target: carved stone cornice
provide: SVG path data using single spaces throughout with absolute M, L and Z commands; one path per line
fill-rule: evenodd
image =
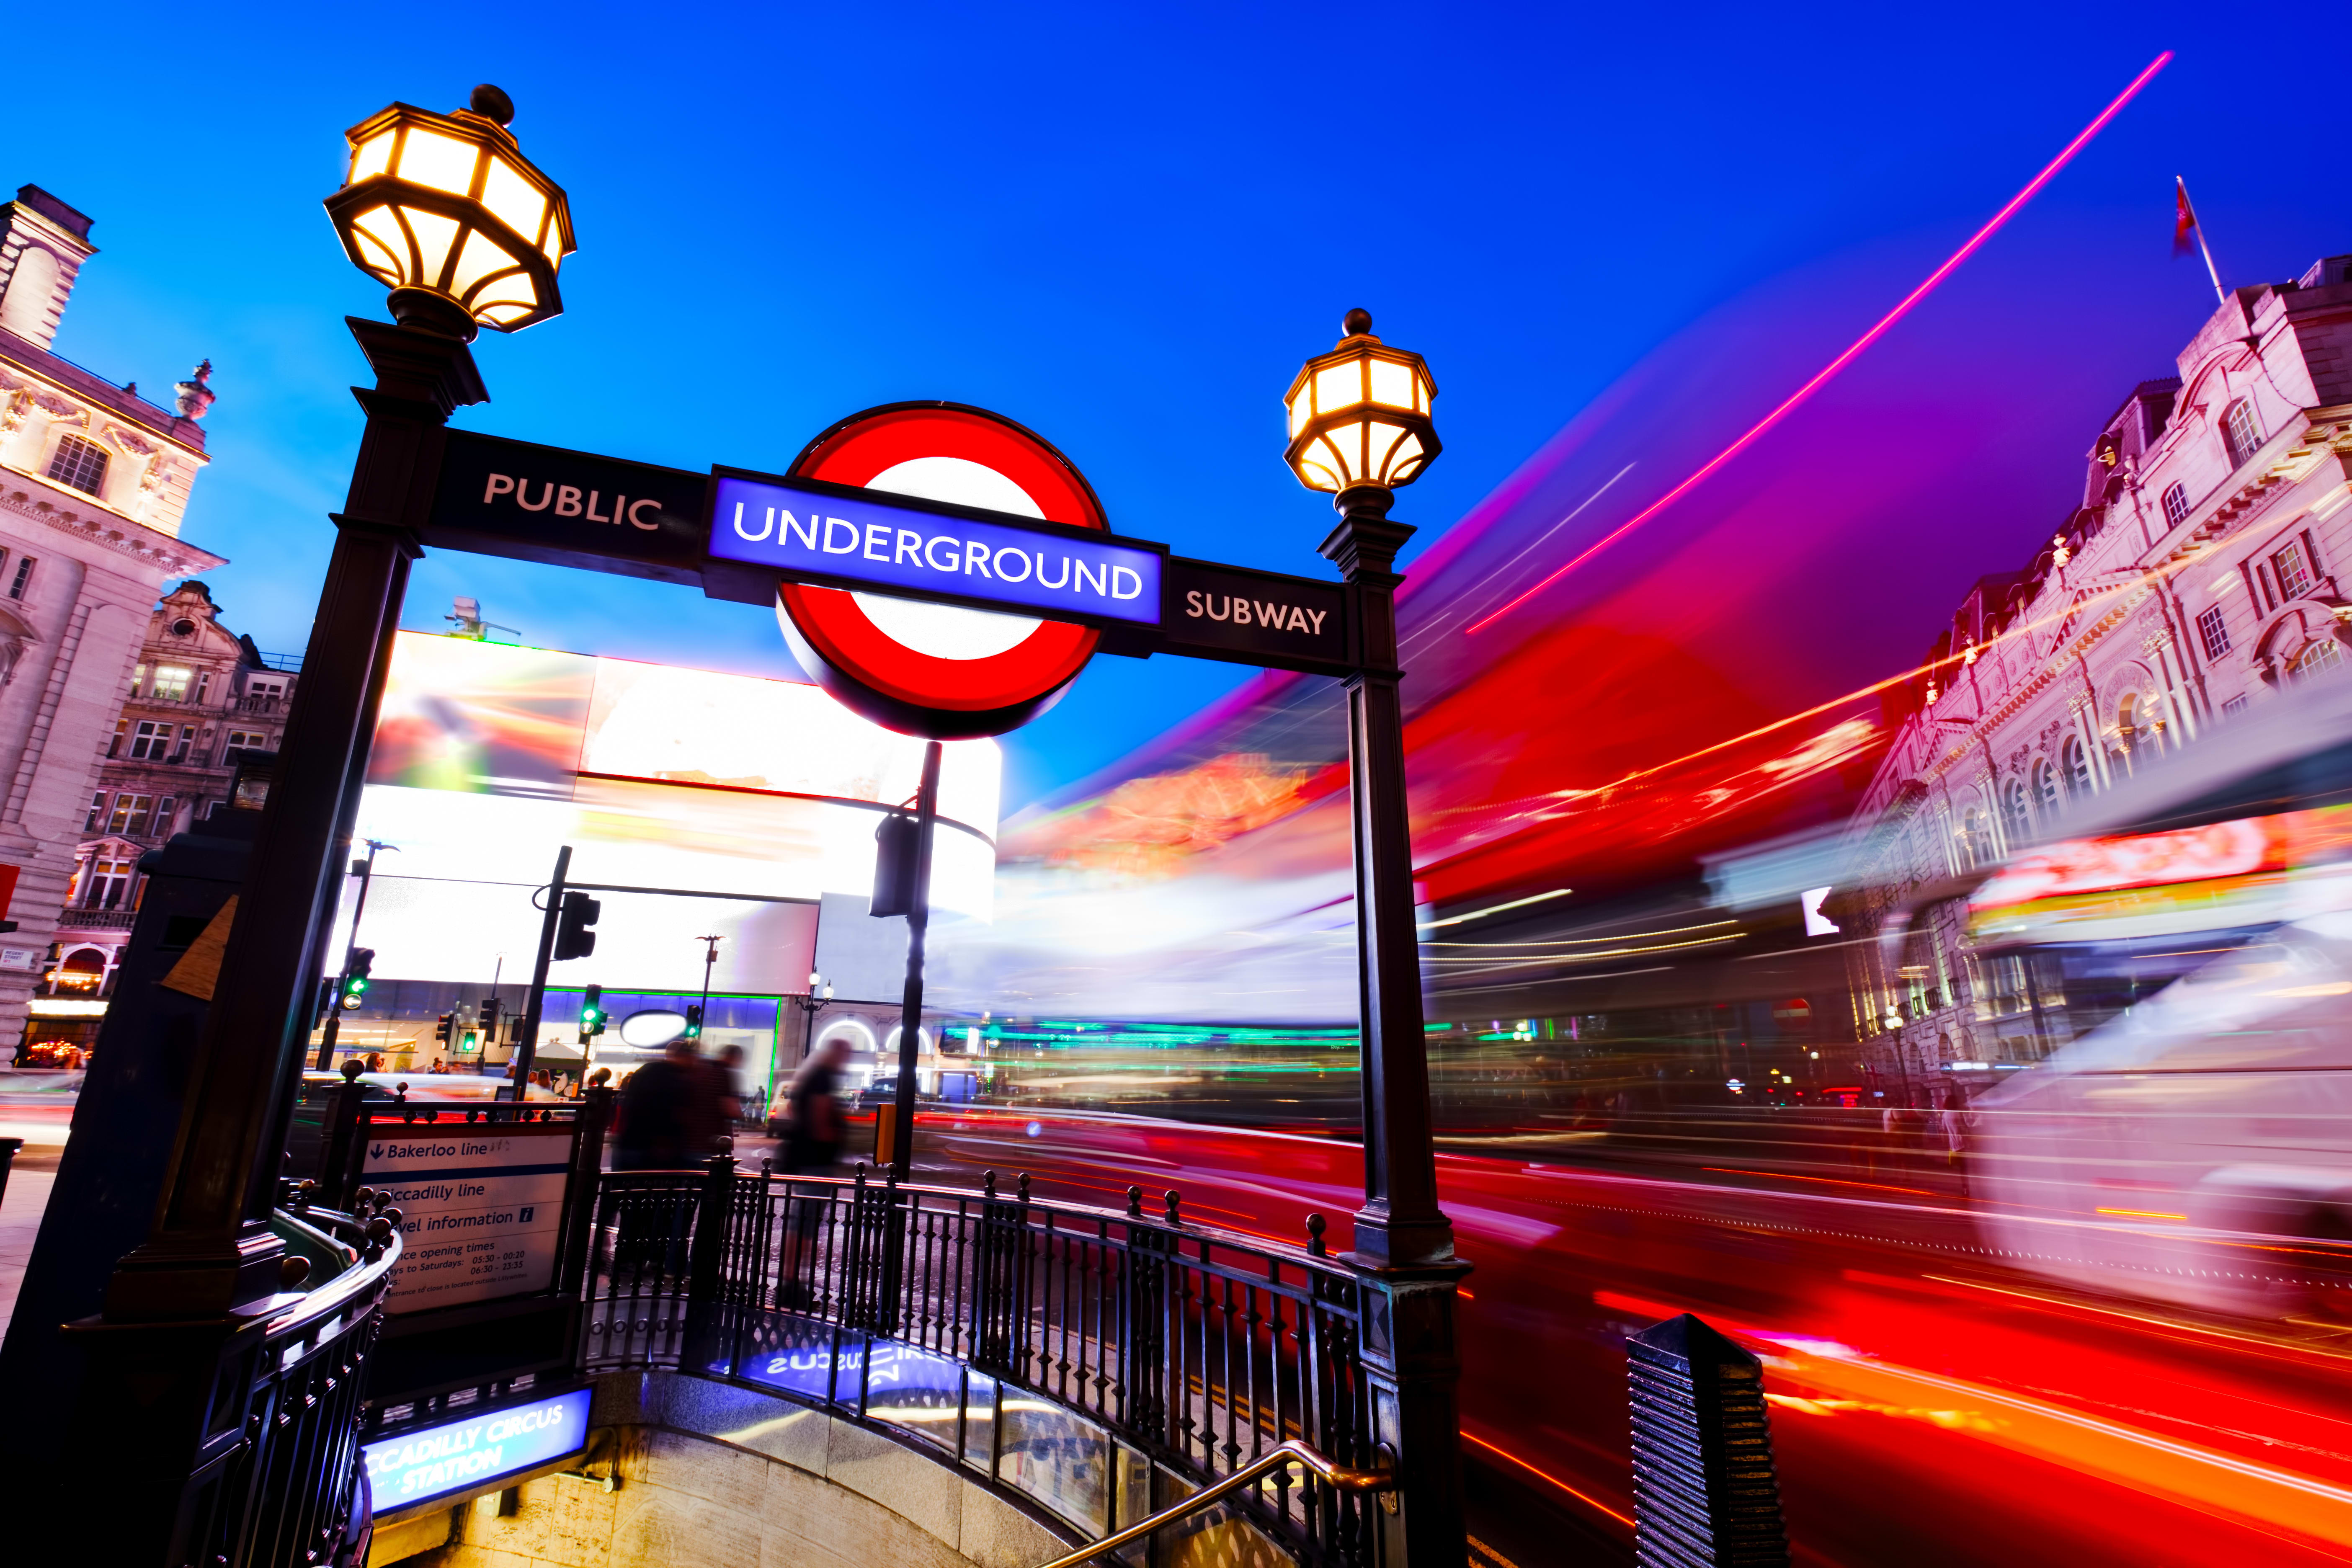
M 0 493 L 0 513 L 44 525 L 159 571 L 163 576 L 178 576 L 213 570 L 227 563 L 227 560 L 105 510 L 87 515 L 33 500 L 21 491 Z

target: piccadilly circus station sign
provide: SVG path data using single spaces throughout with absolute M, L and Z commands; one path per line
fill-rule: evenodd
M 701 586 L 711 598 L 771 605 L 801 667 L 846 707 L 900 732 L 943 740 L 1001 734 L 1024 724 L 1054 704 L 1097 651 L 1147 658 L 1157 651 L 1338 676 L 1353 671 L 1346 594 L 1339 584 L 1174 557 L 1165 545 L 1117 535 L 1086 478 L 1050 443 L 1012 420 L 979 408 L 938 402 L 890 405 L 850 416 L 820 434 L 781 475 L 719 466 L 704 475 L 450 430 L 425 543 Z

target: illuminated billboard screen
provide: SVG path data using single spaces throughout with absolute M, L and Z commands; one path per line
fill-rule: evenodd
M 398 847 L 379 856 L 360 941 L 375 951 L 377 977 L 446 980 L 528 979 L 543 918 L 533 896 L 548 881 L 558 846 L 572 845 L 571 880 L 618 888 L 686 889 L 701 898 L 604 891 L 594 956 L 554 965 L 551 983 L 694 993 L 704 984 L 704 934 L 721 935 L 713 990 L 772 994 L 805 992 L 823 895 L 871 891 L 877 822 L 917 790 L 924 742 L 881 730 L 811 685 L 406 632 L 397 638 L 358 820 L 358 837 Z M 943 758 L 932 901 L 948 918 L 991 916 L 1001 754 L 993 741 L 950 742 Z M 341 952 L 358 879 L 347 878 L 341 925 L 329 951 Z

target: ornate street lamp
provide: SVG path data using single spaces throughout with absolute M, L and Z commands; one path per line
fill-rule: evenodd
M 1349 311 L 1342 323 L 1345 335 L 1330 353 L 1307 361 L 1286 395 L 1290 439 L 1285 458 L 1303 484 L 1313 489 L 1339 493 L 1361 485 L 1391 490 L 1412 482 L 1442 450 L 1430 414 L 1436 389 L 1424 361 L 1419 354 L 1389 347 L 1371 332 L 1370 314 L 1359 308 Z
M 1373 1386 L 1378 1445 L 1406 1480 L 1402 1501 L 1404 1561 L 1461 1562 L 1464 1525 L 1454 1319 L 1456 1281 L 1468 1268 L 1454 1258 L 1452 1227 L 1438 1204 L 1415 916 L 1394 597 L 1394 556 L 1414 530 L 1387 518 L 1396 488 L 1416 479 L 1440 449 L 1429 410 L 1436 390 L 1423 360 L 1373 337 L 1368 312 L 1349 310 L 1339 344 L 1304 365 L 1286 395 L 1290 436 L 1285 459 L 1307 488 L 1331 493 L 1341 520 L 1318 548 L 1343 573 L 1353 672 L 1346 678 L 1360 990 L 1360 1078 L 1364 1125 L 1364 1204 L 1353 1217 L 1352 1263 L 1366 1295 L 1366 1318 L 1389 1326 L 1365 1337 L 1365 1371 Z
M 324 204 L 353 263 L 389 286 L 391 312 L 401 325 L 424 328 L 470 342 L 480 326 L 510 332 L 561 313 L 556 272 L 575 247 L 565 192 L 523 156 L 508 126 L 515 110 L 502 90 L 486 84 L 474 88 L 468 107 L 445 115 L 396 102 L 345 132 L 351 157 L 347 183 Z

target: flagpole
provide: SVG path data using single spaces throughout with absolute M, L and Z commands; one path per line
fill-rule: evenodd
M 2189 215 L 2191 230 L 2195 233 L 2201 256 L 2208 268 L 2209 278 L 2215 291 L 2218 303 L 2227 304 L 2228 296 L 2219 281 L 2218 275 L 2201 222 L 2195 213 L 2193 204 L 2187 195 L 2184 177 L 2176 175 L 2176 183 L 2181 205 Z

